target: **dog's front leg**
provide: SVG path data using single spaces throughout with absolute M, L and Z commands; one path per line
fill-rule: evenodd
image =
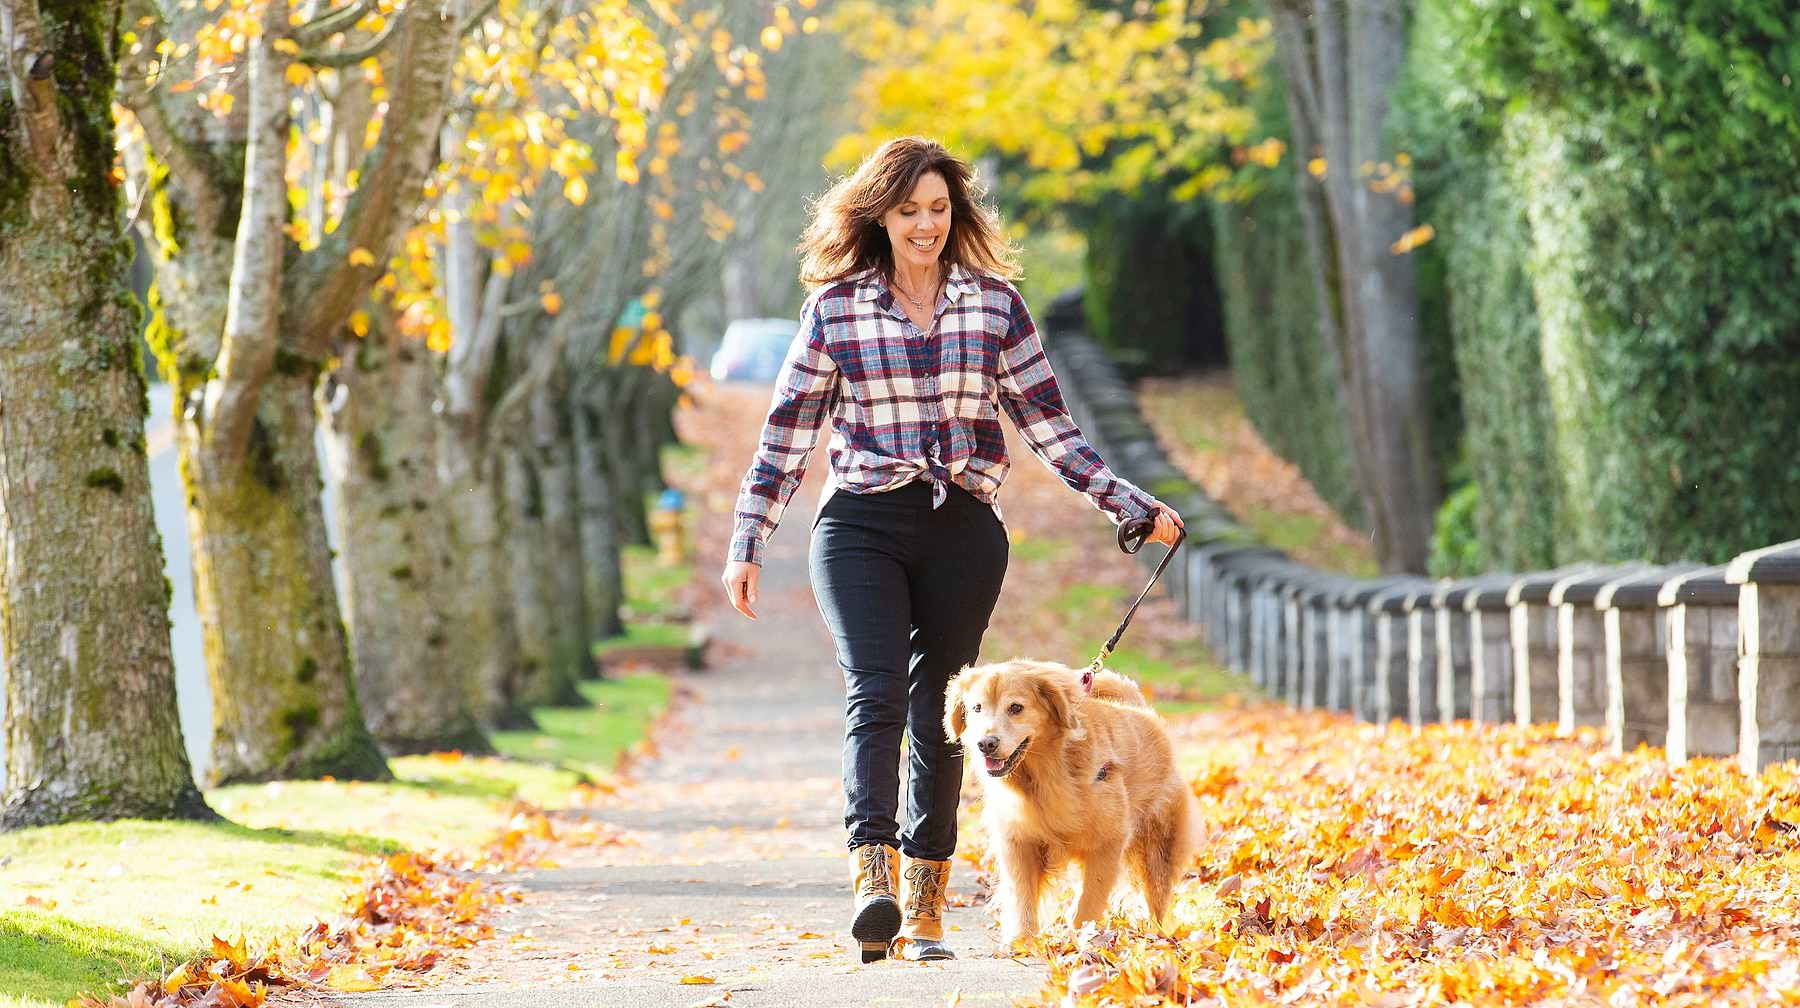
M 1001 909 L 1001 938 L 1004 945 L 1011 946 L 1017 939 L 1034 937 L 1039 929 L 1038 913 L 1044 876 L 1047 870 L 1047 851 L 1042 844 L 1018 841 L 1004 841 L 998 857 L 1003 894 Z
M 1110 845 L 1103 850 L 1089 852 L 1081 861 L 1082 873 L 1081 893 L 1069 920 L 1071 926 L 1078 928 L 1088 920 L 1097 920 L 1106 909 L 1121 873 L 1124 844 Z

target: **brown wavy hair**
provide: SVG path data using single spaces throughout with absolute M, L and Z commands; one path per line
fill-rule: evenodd
M 894 270 L 893 249 L 880 218 L 909 198 L 920 177 L 935 171 L 945 180 L 951 204 L 951 230 L 939 260 L 946 270 L 952 263 L 1011 280 L 1020 275 L 1016 251 L 1004 235 L 997 211 L 982 201 L 985 191 L 971 166 L 936 142 L 911 135 L 887 141 L 813 203 L 811 219 L 797 248 L 802 257 L 800 282 L 818 287 L 838 282 L 872 266 L 891 283 Z

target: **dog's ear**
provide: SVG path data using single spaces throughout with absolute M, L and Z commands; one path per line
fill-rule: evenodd
M 949 681 L 946 693 L 944 724 L 948 743 L 958 744 L 966 727 L 965 695 L 967 686 L 971 678 L 969 667 L 965 668 Z
M 1080 727 L 1076 712 L 1077 697 L 1075 693 L 1075 681 L 1067 677 L 1039 671 L 1036 676 L 1037 688 L 1042 700 L 1053 721 L 1070 736 L 1078 736 Z

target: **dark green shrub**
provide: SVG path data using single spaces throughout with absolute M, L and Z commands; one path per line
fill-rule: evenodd
M 1493 568 L 1484 555 L 1483 543 L 1479 540 L 1477 515 L 1480 509 L 1480 486 L 1472 481 L 1466 481 L 1447 496 L 1436 517 L 1432 547 L 1428 562 L 1428 573 L 1434 577 L 1462 577 L 1478 574 Z
M 1450 318 L 1461 372 L 1481 552 L 1492 566 L 1540 566 L 1554 559 L 1723 559 L 1741 550 L 1791 537 L 1800 523 L 1800 466 L 1793 462 L 1793 433 L 1800 423 L 1800 242 L 1800 101 L 1793 84 L 1800 73 L 1800 10 L 1784 0 L 1580 3 L 1539 0 L 1497 5 L 1467 0 L 1423 0 L 1413 35 L 1403 140 L 1449 194 L 1429 212 L 1447 251 Z
M 1089 332 L 1127 375 L 1170 375 L 1221 366 L 1226 361 L 1225 336 L 1214 272 L 1210 207 L 1205 199 L 1174 203 L 1161 194 L 1151 193 L 1133 197 L 1112 196 L 1084 218 L 1083 229 L 1087 242 L 1084 307 Z

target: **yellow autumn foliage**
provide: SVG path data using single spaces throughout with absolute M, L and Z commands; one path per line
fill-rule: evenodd
M 903 7 L 867 0 L 852 0 L 836 7 L 830 23 L 867 65 L 853 92 L 860 115 L 860 130 L 839 140 L 827 158 L 834 167 L 847 168 L 890 135 L 917 134 L 933 137 L 967 157 L 995 151 L 1021 160 L 1029 169 L 1022 195 L 1049 205 L 1090 198 L 1109 191 L 1131 191 L 1148 182 L 1185 183 L 1190 195 L 1215 189 L 1231 151 L 1252 143 L 1257 122 L 1243 100 L 1274 49 L 1267 19 L 1224 21 L 1201 0 L 1164 0 L 1136 5 L 1131 15 L 1074 0 L 939 0 Z M 1250 148 L 1257 164 L 1269 163 L 1281 153 L 1264 140 Z

